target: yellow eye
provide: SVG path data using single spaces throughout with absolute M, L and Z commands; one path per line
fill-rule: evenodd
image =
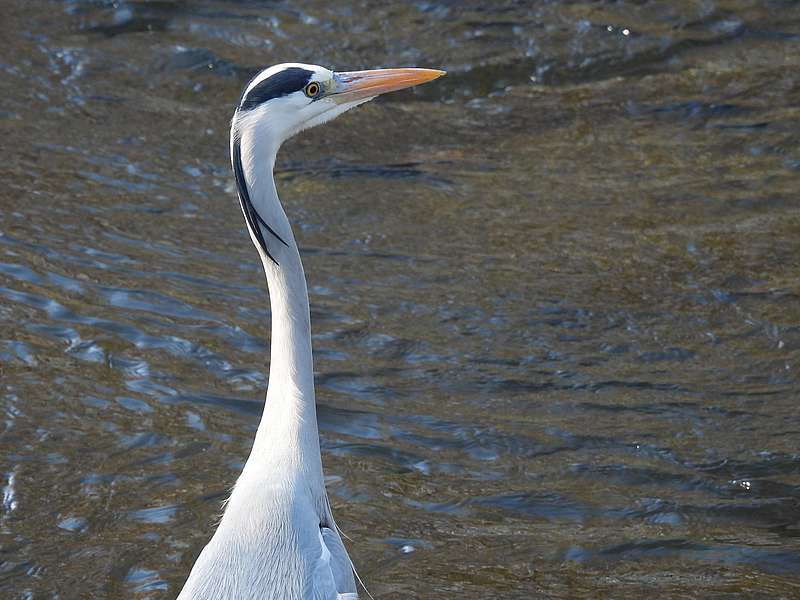
M 320 91 L 320 85 L 316 82 L 310 82 L 304 87 L 304 92 L 307 97 L 312 98 L 318 95 Z

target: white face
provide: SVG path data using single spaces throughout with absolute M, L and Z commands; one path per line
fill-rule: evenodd
M 243 128 L 250 126 L 259 131 L 259 135 L 269 135 L 276 146 L 302 130 L 324 123 L 350 109 L 374 98 L 378 94 L 368 95 L 344 93 L 350 91 L 341 82 L 339 74 L 320 66 L 297 63 L 286 63 L 271 67 L 261 72 L 248 86 L 243 95 L 243 105 L 237 113 L 239 126 Z M 288 87 L 299 87 L 303 88 L 287 93 L 280 93 Z M 266 91 L 262 95 L 268 98 L 262 101 L 259 97 L 260 88 Z M 251 103 L 246 104 L 250 97 L 255 97 Z
M 234 118 L 234 134 L 249 130 L 273 145 L 276 151 L 283 141 L 302 130 L 325 122 L 383 93 L 402 89 L 430 81 L 444 75 L 443 71 L 411 68 L 391 69 L 345 72 L 334 72 L 320 66 L 296 63 L 286 63 L 271 67 L 261 72 L 246 88 Z

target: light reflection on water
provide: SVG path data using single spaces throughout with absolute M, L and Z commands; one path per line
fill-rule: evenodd
M 799 13 L 794 5 L 731 2 L 494 4 L 441 2 L 381 6 L 231 2 L 98 3 L 75 0 L 57 5 L 17 2 L 0 25 L 8 47 L 0 60 L 4 151 L 0 221 L 0 467 L 2 490 L 0 588 L 21 596 L 173 597 L 203 544 L 249 449 L 266 388 L 268 312 L 263 278 L 236 204 L 227 161 L 227 128 L 233 103 L 250 73 L 267 64 L 295 59 L 344 68 L 415 64 L 449 70 L 437 84 L 388 97 L 288 144 L 279 158 L 278 184 L 299 238 L 310 286 L 322 445 L 331 500 L 355 561 L 375 597 L 638 598 L 655 587 L 667 595 L 798 595 L 800 497 L 796 361 L 800 341 L 797 113 Z

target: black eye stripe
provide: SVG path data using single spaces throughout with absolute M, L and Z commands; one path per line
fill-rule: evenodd
M 291 93 L 303 90 L 313 76 L 313 72 L 299 67 L 289 67 L 267 78 L 259 83 L 243 96 L 240 102 L 239 110 L 249 110 L 271 99 L 287 95 Z

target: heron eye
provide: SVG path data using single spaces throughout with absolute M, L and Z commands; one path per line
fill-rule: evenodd
M 320 91 L 320 85 L 316 82 L 311 82 L 304 87 L 304 92 L 307 97 L 312 98 L 318 95 Z

